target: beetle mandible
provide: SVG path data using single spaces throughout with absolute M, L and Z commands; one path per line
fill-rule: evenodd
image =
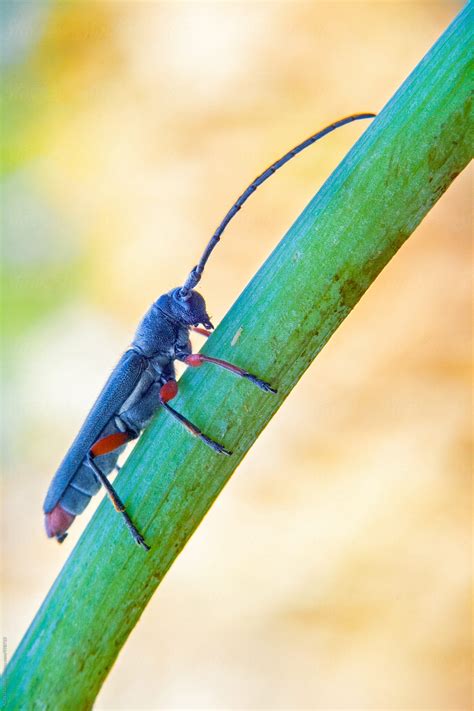
M 169 404 L 179 391 L 175 375 L 174 361 L 178 360 L 195 368 L 207 362 L 224 368 L 268 393 L 277 393 L 271 385 L 243 368 L 220 359 L 192 353 L 189 333 L 194 330 L 208 337 L 213 327 L 207 312 L 204 299 L 195 289 L 202 276 L 206 263 L 227 225 L 254 191 L 278 169 L 300 152 L 330 132 L 353 121 L 373 117 L 372 112 L 348 116 L 333 123 L 303 141 L 275 162 L 253 181 L 231 207 L 211 238 L 198 263 L 190 272 L 184 284 L 160 296 L 152 305 L 140 323 L 130 348 L 124 353 L 116 365 L 52 480 L 44 503 L 45 525 L 48 537 L 55 537 L 60 543 L 66 538 L 68 529 L 77 515 L 83 512 L 92 497 L 103 485 L 115 508 L 120 513 L 135 542 L 146 550 L 150 548 L 130 519 L 120 498 L 107 477 L 117 466 L 118 458 L 128 442 L 138 437 L 159 407 L 163 407 L 193 435 L 220 455 L 230 456 L 231 452 L 205 434 Z

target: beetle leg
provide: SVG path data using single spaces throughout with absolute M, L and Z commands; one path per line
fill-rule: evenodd
M 203 328 L 192 326 L 191 325 L 190 330 L 206 337 L 206 338 L 210 336 L 212 332 L 208 330 Z
M 245 370 L 235 365 L 223 360 L 204 355 L 199 353 L 200 354 L 193 354 L 183 357 L 183 362 L 192 367 L 198 367 L 205 363 L 212 363 L 248 380 L 264 391 L 274 393 L 278 392 L 271 385 Z
M 90 454 L 95 457 L 109 453 L 130 441 L 136 438 L 135 434 L 129 431 L 118 432 L 105 436 L 94 443 L 90 450 Z
M 114 488 L 106 476 L 95 463 L 94 458 L 101 455 L 106 454 L 121 446 L 132 439 L 136 438 L 135 434 L 131 432 L 122 432 L 109 435 L 97 441 L 91 448 L 86 460 L 98 480 L 104 487 L 114 507 L 122 516 L 125 523 L 136 543 L 148 551 L 150 548 L 145 541 L 143 537 L 136 528 L 127 513 L 124 505 Z
M 208 437 L 196 426 L 185 417 L 169 405 L 168 401 L 174 398 L 178 391 L 178 387 L 176 381 L 170 380 L 162 386 L 160 390 L 160 402 L 170 414 L 182 424 L 183 424 L 190 433 L 198 438 L 218 453 L 230 456 L 232 453 L 227 450 L 221 445 Z

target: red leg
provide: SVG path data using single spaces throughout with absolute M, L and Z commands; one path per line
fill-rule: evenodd
M 125 523 L 136 543 L 148 551 L 150 548 L 129 517 L 124 505 L 117 493 L 105 474 L 100 469 L 94 461 L 95 457 L 110 453 L 127 442 L 136 438 L 136 435 L 131 431 L 113 433 L 104 437 L 94 443 L 90 450 L 87 461 L 99 482 L 103 485 L 114 507 L 122 516 Z
M 262 380 L 245 370 L 235 365 L 223 360 L 203 355 L 204 354 L 192 354 L 184 358 L 183 362 L 192 367 L 198 367 L 205 363 L 213 363 L 239 376 L 247 379 L 261 389 L 267 392 L 277 393 L 277 391 L 266 382 Z
M 161 387 L 160 394 L 160 401 L 167 411 L 185 427 L 192 435 L 197 437 L 215 451 L 222 454 L 230 455 L 231 453 L 218 443 L 211 439 L 201 432 L 201 430 L 168 404 L 168 401 L 172 399 L 177 395 L 178 389 L 176 381 L 170 380 Z
M 208 337 L 211 335 L 211 331 L 208 330 L 203 328 L 191 326 L 190 330 L 206 337 Z
M 135 439 L 135 435 L 130 432 L 117 432 L 104 437 L 93 444 L 89 453 L 94 457 L 110 453 L 124 444 L 133 439 Z

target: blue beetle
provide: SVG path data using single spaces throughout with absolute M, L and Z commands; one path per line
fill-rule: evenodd
M 103 485 L 114 506 L 118 510 L 136 543 L 146 550 L 150 548 L 129 517 L 121 500 L 107 477 L 117 466 L 118 458 L 128 442 L 138 437 L 161 405 L 192 434 L 220 455 L 230 456 L 231 452 L 205 434 L 169 404 L 178 392 L 174 364 L 176 359 L 192 367 L 198 367 L 205 363 L 212 363 L 248 380 L 265 392 L 277 393 L 270 384 L 242 368 L 223 360 L 192 352 L 189 336 L 191 330 L 209 336 L 213 326 L 207 313 L 204 298 L 194 289 L 200 280 L 207 261 L 227 225 L 254 191 L 277 170 L 305 148 L 339 127 L 356 120 L 374 117 L 371 112 L 349 116 L 331 124 L 296 146 L 257 177 L 231 207 L 210 240 L 199 262 L 191 271 L 184 284 L 159 297 L 152 305 L 140 323 L 130 347 L 122 356 L 112 372 L 51 482 L 44 504 L 46 534 L 62 543 L 75 517 L 85 509 L 91 498 Z

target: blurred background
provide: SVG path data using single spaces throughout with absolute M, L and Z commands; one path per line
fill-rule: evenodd
M 3 530 L 3 633 L 10 658 L 101 497 L 76 521 L 63 547 L 45 538 L 41 506 L 49 481 L 115 361 L 131 339 L 139 318 L 159 294 L 181 283 L 231 203 L 256 174 L 297 142 L 329 122 L 355 111 L 379 111 L 461 8 L 461 2 L 65 2 L 2 2 L 3 150 L 2 172 Z M 461 710 L 470 709 L 470 505 L 470 180 L 467 170 L 453 184 L 331 340 L 257 442 L 163 582 L 120 655 L 96 702 L 96 709 L 332 709 Z M 342 129 L 297 158 L 257 192 L 229 229 L 213 257 L 201 286 L 216 324 L 277 242 L 364 129 L 360 122 Z

